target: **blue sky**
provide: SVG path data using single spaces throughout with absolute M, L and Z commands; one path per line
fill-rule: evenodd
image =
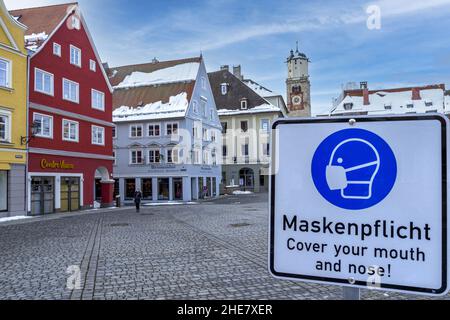
M 195 0 L 191 1 L 161 0 L 79 0 L 81 6 L 103 60 L 114 66 L 126 64 L 147 62 L 156 57 L 160 60 L 174 59 L 199 55 L 202 50 L 209 71 L 219 70 L 220 65 L 242 65 L 244 75 L 284 95 L 287 71 L 285 60 L 296 41 L 300 41 L 300 50 L 306 53 L 312 61 L 310 69 L 312 88 L 313 113 L 327 111 L 330 107 L 332 98 L 339 95 L 342 85 L 350 81 L 369 81 L 369 88 L 376 88 L 443 83 L 450 89 L 450 0 L 430 0 L 426 1 L 410 0 L 348 1 L 302 0 Z M 381 30 L 371 30 L 367 28 L 367 6 L 377 4 L 381 10 Z M 68 2 L 47 0 L 5 0 L 8 9 Z

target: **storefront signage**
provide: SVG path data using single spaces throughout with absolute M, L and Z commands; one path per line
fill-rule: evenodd
M 67 170 L 71 170 L 75 169 L 75 165 L 73 164 L 66 163 L 65 160 L 57 161 L 50 161 L 46 159 L 42 159 L 40 163 L 41 169 L 52 169 Z

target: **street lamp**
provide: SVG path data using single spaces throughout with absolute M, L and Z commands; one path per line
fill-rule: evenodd
M 29 136 L 21 136 L 21 145 L 28 145 L 31 140 L 37 135 L 38 130 L 39 130 L 41 125 L 40 122 L 36 121 L 34 121 L 31 126 L 31 135 Z

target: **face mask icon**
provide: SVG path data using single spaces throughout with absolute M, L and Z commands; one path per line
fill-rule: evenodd
M 326 178 L 329 189 L 333 191 L 341 190 L 341 198 L 348 199 L 358 199 L 367 200 L 372 198 L 373 183 L 379 171 L 380 165 L 380 154 L 372 144 L 365 140 L 356 138 L 346 140 L 337 145 L 333 151 L 330 159 L 329 164 L 326 168 Z

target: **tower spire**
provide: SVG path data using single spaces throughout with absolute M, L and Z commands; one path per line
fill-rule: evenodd
M 299 41 L 296 41 L 296 53 L 299 53 Z

